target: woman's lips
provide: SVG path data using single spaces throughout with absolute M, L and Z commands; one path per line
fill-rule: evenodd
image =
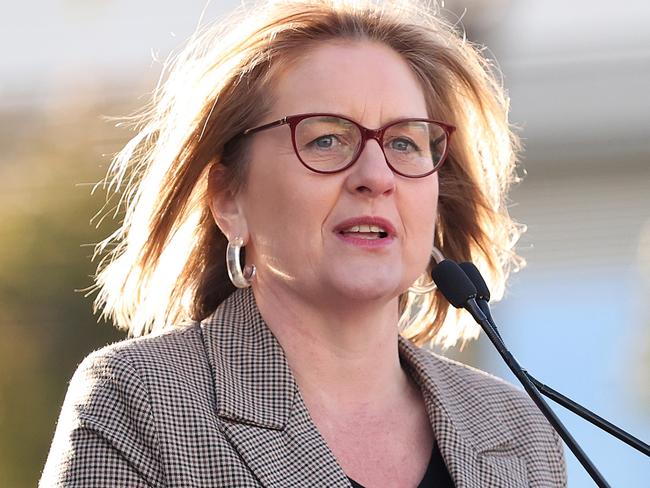
M 353 233 L 344 233 L 338 232 L 334 234 L 341 240 L 347 244 L 366 249 L 379 249 L 384 248 L 392 244 L 395 240 L 394 236 L 389 235 L 385 237 L 370 238 L 357 236 Z
M 347 219 L 341 222 L 333 229 L 335 233 L 341 233 L 349 230 L 354 227 L 377 227 L 381 229 L 386 233 L 388 237 L 396 237 L 396 231 L 394 226 L 389 220 L 382 217 L 374 216 L 360 216 Z
M 338 238 L 347 244 L 366 249 L 375 249 L 384 248 L 390 245 L 396 239 L 396 232 L 394 227 L 390 221 L 384 218 L 375 216 L 360 216 L 344 220 L 333 229 Z

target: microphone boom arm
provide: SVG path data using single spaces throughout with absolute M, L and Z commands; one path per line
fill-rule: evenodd
M 464 307 L 480 325 L 503 359 L 539 409 L 592 478 L 599 488 L 610 488 L 610 486 L 599 471 L 543 398 L 530 378 L 526 370 L 522 368 L 504 344 L 482 311 L 474 298 L 469 298 Z
M 519 364 L 504 343 L 492 318 L 488 303 L 490 296 L 489 290 L 478 269 L 470 262 L 458 264 L 445 258 L 432 269 L 431 275 L 438 289 L 453 307 L 466 309 L 481 327 L 508 367 L 522 385 L 526 392 L 560 437 L 600 488 L 610 486 L 541 395 L 544 395 L 607 432 L 648 455 L 650 450 L 646 444 L 551 388 L 538 381 Z
M 581 405 L 557 391 L 539 381 L 528 372 L 524 371 L 530 380 L 538 390 L 542 394 L 606 432 L 650 457 L 650 446 L 639 439 L 587 409 Z M 500 341 L 506 347 L 500 335 L 495 322 L 492 317 L 489 305 L 490 291 L 478 268 L 471 262 L 463 262 L 458 265 L 477 289 L 476 301 Z
M 650 456 L 650 446 L 644 442 L 591 411 L 557 391 L 539 381 L 528 372 L 523 371 L 536 388 L 545 396 L 613 436 L 632 447 L 638 450 L 647 456 Z

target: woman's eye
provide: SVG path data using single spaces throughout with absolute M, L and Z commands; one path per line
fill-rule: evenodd
M 309 145 L 314 147 L 318 149 L 329 149 L 337 145 L 341 145 L 341 141 L 336 136 L 329 134 L 331 135 L 326 135 L 318 137 L 312 141 Z
M 414 143 L 407 139 L 401 138 L 397 138 L 390 141 L 389 145 L 390 149 L 392 149 L 401 152 L 412 151 L 416 151 L 419 149 Z
M 314 142 L 317 147 L 321 148 L 327 148 L 331 147 L 334 143 L 334 138 L 331 136 L 325 136 L 317 138 Z

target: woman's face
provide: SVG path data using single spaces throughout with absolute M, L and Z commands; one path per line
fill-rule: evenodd
M 290 126 L 285 125 L 251 135 L 251 158 L 246 186 L 237 197 L 243 221 L 246 244 L 246 262 L 258 267 L 254 287 L 271 287 L 276 292 L 289 292 L 316 303 L 345 304 L 345 300 L 385 302 L 393 299 L 406 290 L 426 268 L 432 247 L 438 192 L 437 174 L 421 178 L 411 179 L 397 175 L 388 167 L 377 141 L 369 140 L 356 163 L 338 174 L 317 174 L 301 164 L 292 147 Z M 352 42 L 325 43 L 309 52 L 280 75 L 272 94 L 274 101 L 273 109 L 262 124 L 295 114 L 312 113 L 332 113 L 347 117 L 368 128 L 374 129 L 400 118 L 428 117 L 422 89 L 406 62 L 394 51 L 380 43 Z M 374 236 L 342 233 L 342 227 L 374 223 L 386 228 L 390 235 L 382 239 L 363 239 Z

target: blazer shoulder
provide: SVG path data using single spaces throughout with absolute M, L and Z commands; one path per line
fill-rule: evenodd
M 127 339 L 106 345 L 88 354 L 79 365 L 79 370 L 94 364 L 118 364 L 127 361 L 137 367 L 151 365 L 163 361 L 167 362 L 181 356 L 184 360 L 189 352 L 203 347 L 200 330 L 197 323 L 189 323 L 178 326 L 169 327 L 159 332 L 140 337 Z
M 215 403 L 212 372 L 199 322 L 176 327 L 171 327 L 152 335 L 128 339 L 108 345 L 89 354 L 79 365 L 70 383 L 70 388 L 76 386 L 78 390 L 106 395 L 121 391 L 139 396 L 152 407 L 152 413 L 160 417 L 174 414 L 175 409 L 187 404 L 189 409 L 202 408 L 213 408 Z
M 500 391 L 518 394 L 523 392 L 520 389 L 511 383 L 499 377 L 485 371 L 458 361 L 433 353 L 431 353 L 432 356 L 443 363 L 457 374 L 461 375 L 464 379 L 470 381 L 480 387 L 493 388 Z
M 116 342 L 91 353 L 82 360 L 71 379 L 57 424 L 51 448 L 42 475 L 40 486 L 106 486 L 116 479 L 123 479 L 128 486 L 163 486 L 165 474 L 161 461 L 160 420 L 168 415 L 163 402 L 170 394 L 185 398 L 188 391 L 209 391 L 207 367 L 200 358 L 205 356 L 198 326 L 185 326 L 166 330 L 158 334 Z M 101 473 L 89 484 L 85 482 L 92 473 Z
M 429 367 L 445 375 L 447 379 L 454 383 L 462 384 L 466 386 L 470 386 L 475 393 L 479 394 L 489 403 L 501 404 L 505 401 L 518 404 L 522 403 L 528 406 L 532 402 L 523 390 L 503 379 L 487 372 L 458 361 L 454 360 L 427 350 L 422 350 L 422 354 L 426 355 Z
M 451 388 L 462 387 L 470 391 L 472 396 L 478 402 L 488 407 L 502 422 L 521 434 L 529 428 L 534 430 L 537 437 L 548 439 L 557 437 L 557 435 L 541 412 L 524 390 L 499 377 L 460 362 L 430 352 L 431 361 L 436 363 L 439 371 L 441 370 Z
M 465 364 L 437 354 L 427 349 L 418 347 L 404 340 L 406 353 L 410 359 L 411 365 L 415 364 L 422 375 L 429 380 L 428 385 L 434 390 L 439 391 L 445 401 L 450 401 L 461 409 L 468 409 L 472 411 L 487 413 L 499 418 L 530 416 L 532 420 L 541 419 L 546 420 L 525 392 L 506 381 L 486 372 Z

